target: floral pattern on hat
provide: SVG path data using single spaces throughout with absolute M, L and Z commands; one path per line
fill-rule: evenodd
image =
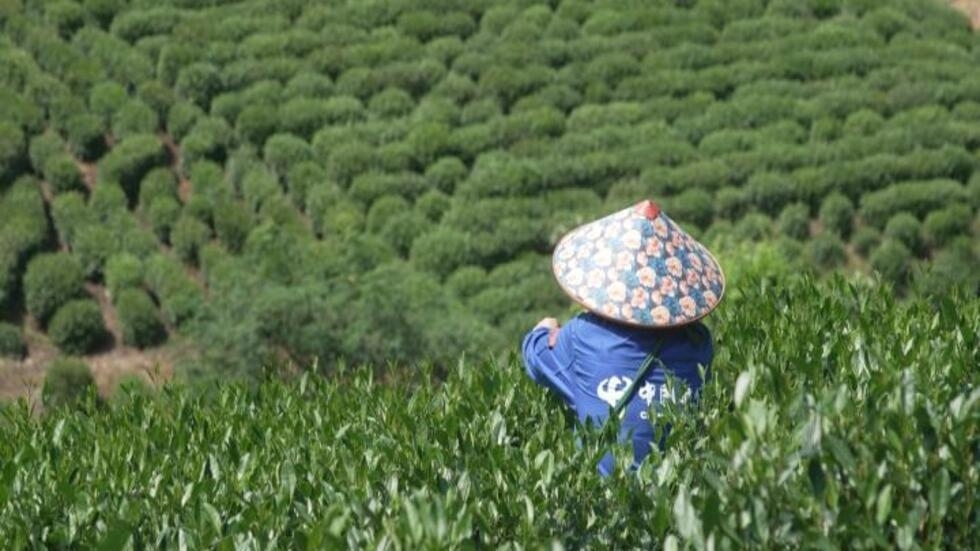
M 636 205 L 574 229 L 560 241 L 554 252 L 553 267 L 556 278 L 564 291 L 574 300 L 599 315 L 628 324 L 651 327 L 668 327 L 686 324 L 705 316 L 717 306 L 724 293 L 725 282 L 723 273 L 717 261 L 705 247 L 685 232 L 652 202 L 644 201 Z

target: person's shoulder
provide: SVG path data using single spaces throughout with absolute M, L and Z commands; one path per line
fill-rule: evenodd
M 711 350 L 713 347 L 712 335 L 709 327 L 699 320 L 681 328 L 680 336 L 691 345 L 697 348 L 701 348 Z

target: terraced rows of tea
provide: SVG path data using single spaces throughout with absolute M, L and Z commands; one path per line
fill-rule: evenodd
M 61 353 L 104 359 L 112 350 L 130 352 L 180 342 L 165 364 L 193 374 L 255 373 L 262 365 L 336 361 L 452 364 L 461 352 L 505 349 L 536 318 L 568 308 L 548 273 L 548 255 L 558 236 L 576 224 L 648 197 L 661 202 L 668 213 L 715 248 L 731 267 L 758 252 L 781 272 L 878 271 L 901 292 L 977 287 L 980 111 L 977 40 L 964 17 L 936 1 L 552 1 L 268 1 L 218 2 L 97 0 L 45 2 L 16 0 L 0 6 L 0 237 L 0 296 L 6 321 L 0 329 L 5 354 L 43 363 Z

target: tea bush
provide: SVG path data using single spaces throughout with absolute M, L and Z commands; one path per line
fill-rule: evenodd
M 138 196 L 140 183 L 145 175 L 155 168 L 162 165 L 166 162 L 166 156 L 162 145 L 155 135 L 132 135 L 121 141 L 106 155 L 99 161 L 99 182 L 118 183 L 126 193 L 131 203 L 135 203 Z
M 23 337 L 21 329 L 15 325 L 5 322 L 0 322 L 0 356 L 18 360 L 23 357 L 27 349 Z
M 76 190 L 86 190 L 82 175 L 71 156 L 66 153 L 59 153 L 49 157 L 44 163 L 43 168 L 43 172 L 44 176 L 56 193 L 61 193 Z
M 921 224 L 917 218 L 911 214 L 906 212 L 902 212 L 895 215 L 890 218 L 882 234 L 886 237 L 894 239 L 904 245 L 912 252 L 918 254 L 922 252 L 923 248 Z
M 63 353 L 73 355 L 82 355 L 92 352 L 105 342 L 108 336 L 99 306 L 93 299 L 79 299 L 68 302 L 59 308 L 50 321 L 47 328 L 48 335 Z
M 895 239 L 886 239 L 875 249 L 870 258 L 871 266 L 887 280 L 900 287 L 907 284 L 912 268 L 913 254 L 905 244 Z
M 166 333 L 158 315 L 156 306 L 143 289 L 129 288 L 121 291 L 116 297 L 114 301 L 118 316 L 124 343 L 139 348 L 151 347 L 159 344 L 166 339 Z
M 97 115 L 86 113 L 79 113 L 71 116 L 66 122 L 65 131 L 68 143 L 73 153 L 80 159 L 86 161 L 94 161 L 101 157 L 106 148 L 104 129 L 104 123 Z
M 57 409 L 76 404 L 84 400 L 89 393 L 94 393 L 96 388 L 94 379 L 87 363 L 80 359 L 68 357 L 54 359 L 47 368 L 42 389 L 42 400 L 46 408 Z
M 83 295 L 84 275 L 80 265 L 71 255 L 63 253 L 42 253 L 32 258 L 28 264 L 24 277 L 24 291 L 27 310 L 43 324 L 61 307 L 69 301 Z
M 969 545 L 976 505 L 964 489 L 977 481 L 970 448 L 979 414 L 980 394 L 969 386 L 980 320 L 976 300 L 895 303 L 884 289 L 852 284 L 771 286 L 747 281 L 742 293 L 717 311 L 714 326 L 719 353 L 697 409 L 664 408 L 655 424 L 672 424 L 664 452 L 654 452 L 635 474 L 622 469 L 605 481 L 595 474 L 596 461 L 610 448 L 624 467 L 632 455 L 591 430 L 579 427 L 578 445 L 555 403 L 527 379 L 518 361 L 469 358 L 445 370 L 443 385 L 428 384 L 434 370 L 423 365 L 391 384 L 379 382 L 371 370 L 320 364 L 327 377 L 311 373 L 289 382 L 271 378 L 250 387 L 226 382 L 205 393 L 177 386 L 158 394 L 126 393 L 102 411 L 58 410 L 37 421 L 26 408 L 10 408 L 3 413 L 7 436 L 0 445 L 17 467 L 0 523 L 11 544 L 92 545 L 105 540 L 213 545 L 236 538 L 358 548 L 386 541 L 411 546 L 528 545 L 554 541 L 566 546 L 597 544 L 613 547 L 693 545 L 712 539 L 722 546 L 793 546 L 807 541 L 829 545 L 894 546 Z M 92 506 L 104 521 L 66 530 L 72 516 L 61 504 L 67 494 L 93 497 Z M 160 450 L 175 440 L 189 443 L 180 461 L 159 462 Z M 348 468 L 358 462 L 400 464 L 398 472 Z M 296 313 L 283 294 L 268 312 Z M 912 443 L 899 435 L 912 432 L 930 435 Z M 275 425 L 278 438 L 264 438 L 262 428 Z M 433 477 L 445 481 L 441 493 L 431 490 Z M 783 477 L 772 476 L 773 464 L 783 465 Z M 750 333 L 779 336 L 768 339 L 745 338 Z M 930 324 L 928 337 L 914 328 Z M 89 473 L 78 480 L 72 468 Z M 329 427 L 327 437 L 310 438 Z M 102 456 L 81 452 L 98 448 Z

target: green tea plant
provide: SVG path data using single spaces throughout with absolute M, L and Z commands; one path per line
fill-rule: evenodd
M 439 381 L 424 363 L 383 380 L 371 369 L 313 365 L 305 375 L 286 381 L 275 376 L 253 385 L 226 382 L 203 390 L 171 384 L 154 393 L 122 391 L 105 410 L 86 404 L 33 417 L 26 403 L 0 411 L 0 454 L 7 459 L 0 477 L 0 529 L 12 547 L 269 547 L 424 547 L 539 546 L 553 540 L 568 547 L 882 547 L 970 547 L 978 520 L 976 445 L 980 423 L 980 393 L 975 372 L 980 346 L 980 301 L 964 297 L 896 303 L 888 289 L 867 283 L 787 284 L 746 280 L 713 317 L 717 356 L 697 410 L 666 405 L 656 426 L 673 425 L 664 452 L 653 454 L 635 474 L 622 469 L 607 481 L 596 475 L 596 461 L 612 444 L 599 432 L 579 427 L 579 447 L 559 404 L 530 382 L 517 358 L 464 358 Z M 622 468 L 632 453 L 614 446 Z

